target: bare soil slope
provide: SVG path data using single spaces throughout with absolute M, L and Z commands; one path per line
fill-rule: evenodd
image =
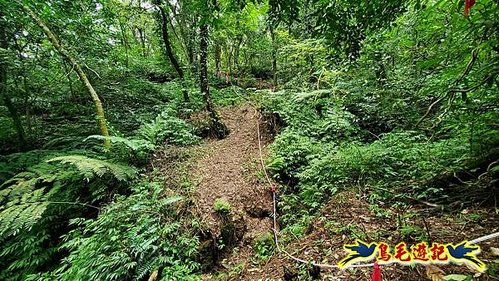
M 229 136 L 221 140 L 210 140 L 205 142 L 200 149 L 205 151 L 204 155 L 197 159 L 190 174 L 198 181 L 195 199 L 199 216 L 204 227 L 214 238 L 223 236 L 224 226 L 231 225 L 235 227 L 235 236 L 234 246 L 239 247 L 233 255 L 227 254 L 219 259 L 224 264 L 228 263 L 233 264 L 244 261 L 251 256 L 253 240 L 271 231 L 272 223 L 271 214 L 272 202 L 268 186 L 259 175 L 261 172 L 257 129 L 260 115 L 250 105 L 222 108 L 219 113 L 223 121 L 230 130 Z M 215 211 L 214 204 L 218 198 L 230 204 L 230 213 L 225 216 Z M 262 140 L 263 153 L 266 153 L 266 141 Z

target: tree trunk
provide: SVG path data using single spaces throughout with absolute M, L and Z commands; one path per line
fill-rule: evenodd
M 217 43 L 215 47 L 215 69 L 216 75 L 218 75 L 220 74 L 221 66 L 221 48 L 220 44 Z
M 209 91 L 208 74 L 207 68 L 208 44 L 208 24 L 202 24 L 200 30 L 200 83 L 201 93 L 206 105 L 206 108 L 209 114 L 211 121 L 211 128 L 218 139 L 222 139 L 226 137 L 229 133 L 228 129 L 225 124 L 221 122 L 219 117 L 213 106 L 213 105 Z
M 128 39 L 126 33 L 126 29 L 125 25 L 121 20 L 120 16 L 118 16 L 118 22 L 120 27 L 120 31 L 122 36 L 122 44 L 125 50 L 125 65 L 127 69 L 129 66 L 129 56 L 128 52 L 129 46 Z
M 179 16 L 177 12 L 177 5 L 180 6 L 180 3 L 173 4 L 169 1 L 166 1 L 166 6 L 167 4 L 171 13 L 171 17 L 168 17 L 169 23 L 175 36 L 182 47 L 187 59 L 191 62 L 189 59 L 189 53 L 187 43 L 188 42 L 184 28 L 185 26 L 185 21 L 183 21 L 183 17 Z M 178 30 L 180 34 L 180 36 L 178 35 L 176 31 L 176 27 L 178 27 Z M 174 25 L 174 20 L 176 23 L 176 25 Z
M 84 85 L 87 89 L 94 103 L 96 111 L 96 115 L 99 128 L 104 139 L 104 147 L 109 148 L 111 144 L 110 142 L 108 129 L 103 107 L 100 99 L 85 73 L 74 57 L 65 49 L 63 47 L 55 36 L 41 18 L 40 18 L 28 7 L 23 5 L 24 10 L 28 13 L 30 17 L 34 19 L 36 23 L 44 32 L 49 40 L 62 57 L 73 66 L 80 79 Z
M 142 55 L 143 57 L 147 57 L 147 52 L 145 40 L 145 28 L 144 30 L 141 28 L 137 28 L 137 30 L 139 34 L 140 44 L 141 42 Z
M 190 32 L 193 33 L 189 35 L 188 47 L 187 48 L 188 56 L 189 64 L 190 62 L 192 72 L 190 73 L 194 73 L 197 72 L 196 62 L 196 58 L 194 49 L 191 45 L 195 44 L 195 39 L 194 39 L 196 36 L 194 32 Z
M 239 53 L 240 47 L 242 43 L 243 39 L 243 36 L 238 36 L 236 40 L 236 43 L 234 51 L 234 69 L 237 71 L 239 71 L 240 67 L 239 66 Z
M 274 89 L 277 88 L 277 54 L 275 38 L 275 33 L 272 24 L 270 24 L 269 29 L 270 30 L 272 49 L 271 53 L 272 59 L 272 69 L 273 81 L 273 85 Z
M 3 101 L 8 110 L 11 117 L 13 121 L 16 132 L 18 137 L 19 143 L 19 148 L 22 150 L 26 149 L 26 139 L 25 135 L 26 135 L 20 118 L 18 113 L 9 96 L 5 93 L 3 88 L 5 88 L 4 86 L 0 86 L 3 89 L 0 89 L 2 98 Z M 5 71 L 2 69 L 0 75 L 0 83 L 5 86 L 6 79 L 5 75 Z M 4 68 L 3 65 L 1 68 Z
M 25 132 L 21 120 L 17 111 L 10 98 L 6 92 L 7 72 L 7 67 L 2 58 L 0 58 L 0 96 L 8 110 L 14 124 L 15 129 L 18 137 L 19 147 L 23 151 L 26 147 L 26 141 Z M 2 14 L 0 11 L 0 48 L 7 50 L 6 49 L 8 48 L 7 43 L 7 37 L 5 27 L 3 24 Z
M 158 0 L 156 4 L 161 16 L 162 22 L 161 24 L 162 36 L 165 48 L 165 52 L 176 71 L 177 72 L 182 84 L 182 88 L 183 96 L 185 102 L 189 102 L 189 96 L 187 91 L 184 86 L 184 75 L 183 71 L 173 53 L 173 52 L 168 31 L 168 21 L 169 23 L 168 17 L 164 9 L 161 5 L 161 1 Z
M 191 28 L 188 35 L 187 36 L 187 40 L 188 38 L 186 45 L 187 45 L 188 59 L 190 65 L 190 69 L 192 74 L 198 72 L 198 62 L 196 54 L 196 51 L 194 47 L 196 44 L 196 36 L 197 36 L 196 32 L 196 28 Z

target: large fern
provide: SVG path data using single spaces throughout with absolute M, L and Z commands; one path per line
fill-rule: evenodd
M 153 151 L 155 147 L 155 145 L 149 141 L 145 139 L 128 138 L 115 136 L 110 136 L 109 139 L 113 145 L 122 145 L 135 152 L 146 151 Z M 88 137 L 83 141 L 85 141 L 94 139 L 98 140 L 102 140 L 106 138 L 101 135 L 92 135 Z
M 79 171 L 87 180 L 91 179 L 95 176 L 102 177 L 103 175 L 108 173 L 114 176 L 118 181 L 124 181 L 135 178 L 137 175 L 137 170 L 133 167 L 109 162 L 104 160 L 95 159 L 80 155 L 71 155 L 67 156 L 56 157 L 46 161 L 49 162 L 60 162 L 64 164 L 71 164 L 75 166 Z
M 23 229 L 28 229 L 40 219 L 48 204 L 47 200 L 53 194 L 59 190 L 61 184 L 52 184 L 56 181 L 57 177 L 53 172 L 48 164 L 41 164 L 30 168 L 28 171 L 17 174 L 11 179 L 5 182 L 0 188 L 0 219 L 0 240 L 8 236 L 13 235 L 19 232 Z M 48 192 L 45 190 L 48 185 L 54 187 Z
M 182 197 L 176 196 L 163 198 L 164 192 L 162 184 L 153 182 L 144 182 L 132 188 L 132 195 L 116 197 L 114 202 L 105 207 L 95 220 L 73 220 L 71 224 L 76 228 L 64 237 L 65 242 L 62 247 L 70 252 L 69 256 L 64 260 L 61 268 L 54 272 L 57 276 L 57 280 L 145 280 L 155 270 L 159 268 L 163 269 L 164 280 L 189 280 L 200 265 L 195 260 L 199 245 L 198 239 L 192 236 L 191 229 L 183 226 L 177 219 L 174 204 L 180 201 Z
M 0 241 L 9 236 L 14 235 L 25 229 L 29 229 L 41 218 L 47 207 L 51 203 L 50 198 L 68 184 L 72 182 L 78 182 L 82 177 L 88 181 L 96 177 L 101 177 L 107 174 L 112 175 L 117 181 L 124 181 L 132 179 L 137 176 L 137 172 L 135 168 L 102 160 L 79 155 L 71 155 L 67 156 L 56 157 L 29 168 L 27 171 L 19 173 L 9 180 L 0 186 Z M 76 167 L 77 171 L 69 169 L 62 169 L 50 163 L 59 162 L 66 164 L 70 164 Z M 75 202 L 65 202 L 70 204 Z

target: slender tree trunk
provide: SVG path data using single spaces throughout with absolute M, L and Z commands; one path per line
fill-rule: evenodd
M 5 85 L 6 80 L 5 73 L 0 73 L 0 82 L 2 85 L 0 91 L 2 92 L 1 96 L 4 103 L 8 110 L 11 117 L 13 121 L 16 132 L 18 137 L 19 143 L 19 148 L 23 151 L 26 147 L 26 135 L 19 115 L 9 96 L 4 92 L 5 90 L 3 85 Z M 0 72 L 5 72 L 2 70 L 0 70 Z
M 167 55 L 171 63 L 177 72 L 182 84 L 182 88 L 183 96 L 185 102 L 189 102 L 190 99 L 187 91 L 184 85 L 184 74 L 182 69 L 176 58 L 173 53 L 171 45 L 170 38 L 168 31 L 168 21 L 169 23 L 168 17 L 164 9 L 161 5 L 160 1 L 158 0 L 156 4 L 161 16 L 162 22 L 161 24 L 162 36 L 165 48 L 166 55 Z
M 139 33 L 139 37 L 141 45 L 142 52 L 142 56 L 145 57 L 147 57 L 147 52 L 145 40 L 145 30 L 144 30 L 141 28 L 137 28 L 137 29 Z
M 227 54 L 227 66 L 229 74 L 229 75 L 232 74 L 232 70 L 233 52 L 233 48 L 232 48 L 229 40 L 228 39 L 227 46 L 228 49 Z
M 26 121 L 27 135 L 31 135 L 32 131 L 32 125 L 31 118 L 32 120 L 31 109 L 31 105 L 29 91 L 28 82 L 26 76 L 23 76 L 23 87 L 25 95 L 25 100 L 24 104 L 25 110 L 25 117 Z M 26 73 L 24 64 L 23 66 L 23 70 L 25 74 Z
M 19 147 L 22 151 L 26 148 L 26 141 L 25 132 L 19 115 L 9 96 L 6 92 L 7 72 L 7 68 L 4 62 L 0 58 L 0 96 L 8 110 L 14 124 L 15 129 L 18 137 L 19 143 Z M 4 49 L 8 49 L 7 42 L 7 37 L 5 28 L 3 24 L 2 14 L 0 11 L 0 48 Z
M 239 53 L 240 47 L 242 43 L 243 39 L 243 36 L 238 36 L 237 39 L 234 51 L 234 67 L 236 71 L 239 71 L 240 67 L 239 66 Z
M 180 43 L 185 54 L 190 64 L 191 62 L 189 59 L 189 53 L 187 43 L 188 41 L 184 30 L 185 26 L 185 21 L 181 20 L 183 19 L 177 12 L 177 7 L 176 5 L 180 6 L 180 3 L 173 4 L 169 1 L 166 1 L 166 5 L 168 5 L 170 11 L 172 16 L 168 17 L 169 21 L 169 23 L 175 36 Z M 178 27 L 178 30 L 180 34 L 180 37 L 177 33 L 175 27 Z M 174 25 L 174 20 L 176 23 L 176 25 Z
M 196 44 L 197 29 L 192 26 L 196 26 L 196 24 L 192 23 L 191 24 L 191 28 L 188 28 L 187 43 L 188 61 L 189 61 L 191 73 L 197 73 L 198 71 L 198 59 L 197 57 L 195 48 Z
M 23 5 L 23 7 L 29 15 L 44 32 L 47 37 L 54 47 L 65 60 L 73 66 L 80 79 L 84 85 L 87 89 L 94 103 L 96 111 L 96 115 L 99 128 L 104 139 L 104 147 L 109 148 L 111 144 L 109 137 L 109 133 L 102 103 L 99 97 L 79 63 L 76 60 L 67 50 L 63 48 L 59 41 L 44 22 L 28 7 Z
M 77 101 L 77 96 L 74 90 L 73 86 L 73 82 L 71 78 L 72 70 L 70 65 L 68 66 L 65 62 L 64 66 L 64 70 L 65 70 L 67 74 L 66 75 L 68 81 L 68 85 L 70 90 L 70 99 L 75 102 Z
M 128 69 L 129 65 L 129 56 L 128 52 L 129 48 L 128 37 L 127 39 L 125 24 L 120 20 L 122 19 L 118 18 L 118 22 L 120 27 L 120 31 L 122 36 L 122 43 L 124 47 L 125 51 L 125 65 Z
M 274 88 L 277 88 L 277 55 L 275 37 L 275 33 L 272 24 L 270 24 L 269 28 L 271 37 L 272 51 L 271 50 L 272 62 L 272 66 L 273 84 Z
M 228 129 L 225 124 L 222 123 L 217 113 L 214 108 L 209 91 L 208 73 L 207 69 L 208 43 L 208 36 L 209 36 L 207 24 L 202 24 L 200 30 L 200 83 L 201 93 L 206 105 L 206 108 L 210 116 L 211 121 L 212 129 L 215 135 L 218 139 L 222 139 L 226 137 L 229 133 Z
M 22 79 L 22 83 L 24 95 L 24 104 L 23 104 L 25 111 L 26 127 L 25 125 L 26 130 L 24 130 L 25 136 L 29 136 L 32 131 L 31 116 L 31 110 L 30 93 L 28 83 L 27 75 L 23 75 Z M 24 50 L 28 43 L 22 46 L 20 45 L 15 37 L 12 38 L 17 51 L 17 54 L 22 66 L 22 73 L 27 73 L 26 66 L 24 62 L 26 57 L 23 56 Z M 5 49 L 8 47 L 7 44 L 3 43 L 4 47 L 0 47 Z M 21 125 L 21 130 L 23 127 Z
M 194 31 L 191 31 L 189 35 L 189 38 L 187 46 L 188 57 L 189 63 L 191 66 L 191 73 L 195 73 L 197 71 L 196 66 L 196 58 L 193 46 L 195 43 L 195 38 L 196 36 Z
M 221 67 L 221 48 L 220 44 L 217 43 L 215 47 L 215 67 L 216 75 L 219 75 Z

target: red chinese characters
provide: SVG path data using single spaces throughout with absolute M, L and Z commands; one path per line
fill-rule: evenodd
M 438 243 L 433 243 L 431 248 L 430 249 L 431 255 L 430 257 L 432 262 L 444 261 L 448 261 L 448 255 L 446 254 L 444 245 L 436 244 Z
M 378 244 L 378 253 L 377 260 L 387 262 L 391 260 L 392 256 L 393 255 L 389 254 L 389 248 L 388 244 L 382 242 Z
M 479 246 L 471 245 L 465 240 L 459 244 L 449 244 L 431 243 L 431 245 L 425 242 L 421 242 L 410 245 L 404 242 L 400 242 L 394 247 L 390 247 L 390 245 L 384 242 L 375 242 L 367 243 L 357 239 L 355 244 L 344 246 L 350 254 L 338 264 L 342 268 L 348 268 L 350 265 L 375 259 L 375 263 L 382 265 L 393 263 L 398 263 L 403 265 L 424 264 L 445 264 L 452 263 L 461 264 L 465 263 L 466 265 L 471 266 L 482 272 L 487 269 L 484 263 L 476 257 L 480 250 Z
M 422 242 L 417 244 L 412 247 L 412 255 L 414 260 L 416 261 L 420 261 L 425 262 L 429 260 L 428 255 L 428 246 L 426 243 Z
M 397 244 L 395 248 L 395 254 L 394 258 L 402 262 L 407 262 L 411 261 L 411 254 L 407 251 L 407 247 L 406 243 L 402 242 L 398 244 Z

